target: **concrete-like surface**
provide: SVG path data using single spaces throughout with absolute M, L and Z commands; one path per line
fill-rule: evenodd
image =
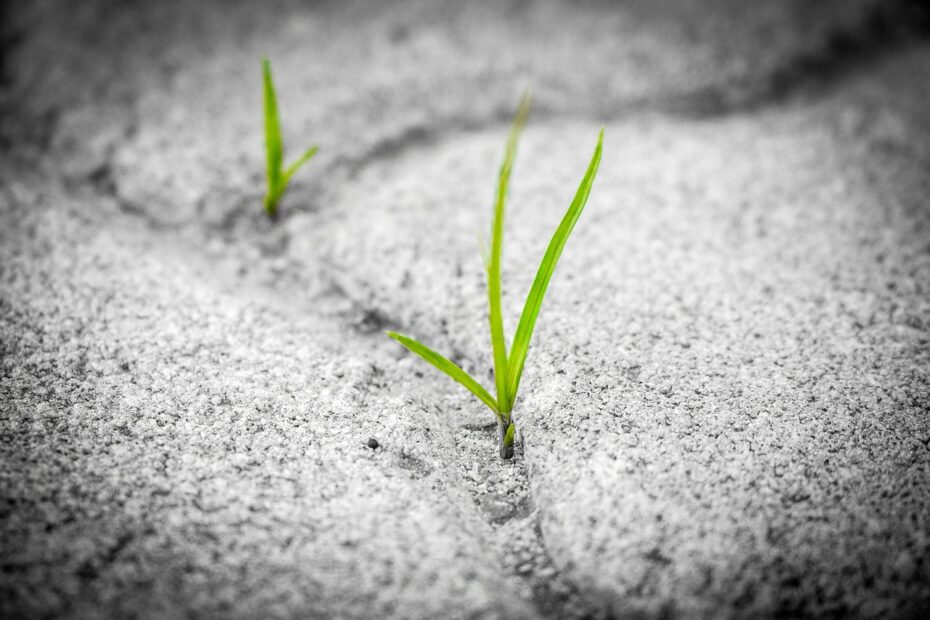
M 306 3 L 96 1 L 72 6 L 56 1 L 9 3 L 4 14 L 0 142 L 0 614 L 6 617 L 446 617 L 481 618 L 920 617 L 930 611 L 930 187 L 930 58 L 925 15 L 915 2 L 710 2 Z M 478 402 L 382 335 L 392 327 L 425 340 L 492 385 L 479 238 L 485 230 L 511 108 L 526 87 L 537 101 L 514 170 L 504 260 L 506 323 L 511 330 L 545 244 L 576 188 L 602 125 L 607 133 L 600 175 L 546 298 L 515 412 L 525 445 L 512 463 L 497 460 L 491 416 Z M 296 178 L 274 223 L 260 213 L 263 173 L 258 58 L 272 57 L 289 152 L 318 142 L 322 152 Z

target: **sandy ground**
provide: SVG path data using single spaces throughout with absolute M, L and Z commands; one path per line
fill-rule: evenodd
M 271 618 L 594 618 L 921 617 L 930 611 L 930 198 L 930 54 L 926 16 L 915 2 L 669 2 L 161 2 L 20 2 L 5 6 L 0 118 L 0 615 L 6 617 Z M 479 235 L 485 231 L 509 117 L 527 87 L 537 101 L 515 167 L 504 259 L 506 319 L 511 330 L 549 235 L 575 192 L 600 127 L 606 127 L 604 158 L 589 204 L 565 252 L 542 313 L 515 413 L 524 444 L 512 463 L 497 459 L 492 417 L 480 404 L 381 334 L 388 327 L 422 338 L 492 385 Z M 320 155 L 297 176 L 276 223 L 263 217 L 259 57 L 273 59 L 287 146 L 321 145 Z

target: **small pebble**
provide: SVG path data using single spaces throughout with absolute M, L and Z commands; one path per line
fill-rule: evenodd
M 367 446 L 372 449 L 377 449 L 380 445 L 377 439 L 376 439 L 372 437 L 367 440 Z

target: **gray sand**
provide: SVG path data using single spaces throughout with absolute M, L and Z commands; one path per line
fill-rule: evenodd
M 0 608 L 2 617 L 277 618 L 592 618 L 920 617 L 930 610 L 930 71 L 930 48 L 913 2 L 771 2 L 762 10 L 738 1 L 604 3 L 322 3 L 168 2 L 135 5 L 98 0 L 72 7 L 61 2 L 13 2 L 5 20 L 0 132 Z M 601 125 L 607 129 L 603 163 L 588 206 L 560 264 L 542 312 L 515 413 L 524 444 L 512 463 L 498 460 L 492 416 L 476 400 L 381 334 L 390 327 L 422 339 L 492 385 L 479 237 L 486 228 L 507 125 L 519 95 L 529 86 L 537 100 L 514 170 L 504 261 L 506 321 L 511 331 L 546 242 L 577 187 Z M 316 142 L 322 151 L 295 179 L 276 223 L 263 217 L 259 57 L 272 57 L 290 156 Z

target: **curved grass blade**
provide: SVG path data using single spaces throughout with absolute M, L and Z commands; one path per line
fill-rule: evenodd
M 512 399 L 505 404 L 506 411 L 511 409 L 518 389 L 534 328 L 547 288 L 563 249 L 586 203 L 600 163 L 604 130 L 601 129 L 591 161 L 572 202 L 550 242 L 526 300 L 513 341 L 509 361 L 510 384 L 507 389 Z
M 388 331 L 388 335 L 425 360 L 457 382 L 464 386 L 497 414 L 499 410 L 497 401 L 475 380 L 464 370 L 440 354 L 410 338 L 394 332 Z
M 265 202 L 266 210 L 273 214 L 277 200 L 282 190 L 283 145 L 277 106 L 276 95 L 272 78 L 270 62 L 268 58 L 262 58 L 264 116 L 265 120 L 265 135 L 268 190 Z
M 296 173 L 299 168 L 308 161 L 318 152 L 318 146 L 314 146 L 309 149 L 298 159 L 289 166 L 285 171 L 283 177 L 283 185 L 287 185 L 294 173 Z
M 491 245 L 489 258 L 487 262 L 490 333 L 493 350 L 495 377 L 498 402 L 504 406 L 503 410 L 509 412 L 508 404 L 511 400 L 509 394 L 509 366 L 501 306 L 501 282 L 500 269 L 503 241 L 504 216 L 506 197 L 519 137 L 528 117 L 531 100 L 529 95 L 525 95 L 522 99 L 508 137 L 504 158 L 499 174 L 491 236 Z

